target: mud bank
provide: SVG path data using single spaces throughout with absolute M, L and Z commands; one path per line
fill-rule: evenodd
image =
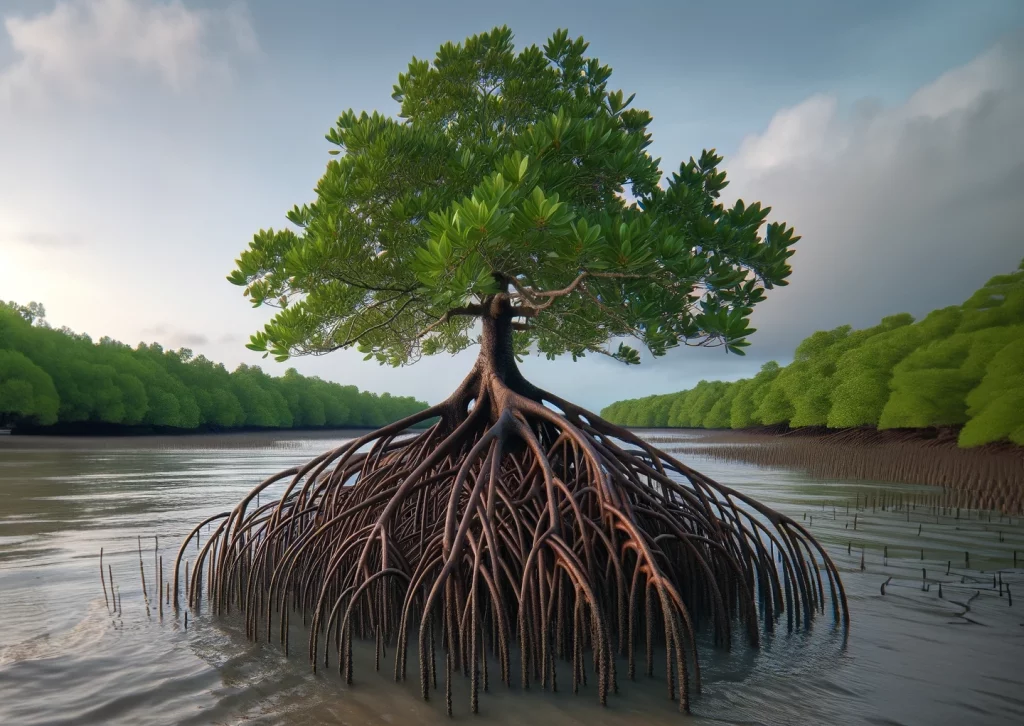
M 775 427 L 733 431 L 689 429 L 646 437 L 669 451 L 695 456 L 751 463 L 762 466 L 800 469 L 817 478 L 854 479 L 938 486 L 942 488 L 941 506 L 989 510 L 1018 515 L 1024 513 L 1024 448 L 1007 444 L 995 444 L 969 449 L 958 448 L 956 429 L 895 430 L 854 429 L 834 430 L 819 428 L 790 429 Z

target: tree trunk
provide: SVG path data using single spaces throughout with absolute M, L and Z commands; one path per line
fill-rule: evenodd
M 480 350 L 474 370 L 480 378 L 480 384 L 489 390 L 494 415 L 491 420 L 496 419 L 509 391 L 537 402 L 541 401 L 541 392 L 523 376 L 518 367 L 513 347 L 513 317 L 510 310 L 505 309 L 492 316 L 485 316 L 481 318 L 483 330 L 480 341 Z

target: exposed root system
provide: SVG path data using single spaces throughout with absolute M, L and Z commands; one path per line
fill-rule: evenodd
M 235 508 L 202 522 L 185 542 L 175 564 L 174 602 L 185 548 L 203 525 L 215 524 L 195 560 L 187 592 L 193 608 L 204 598 L 212 614 L 242 610 L 250 637 L 278 637 L 287 649 L 289 617 L 301 617 L 309 632 L 308 655 L 313 667 L 330 665 L 333 652 L 343 677 L 352 682 L 352 638 L 375 640 L 379 658 L 392 650 L 395 679 L 405 679 L 410 651 L 424 699 L 442 683 L 450 714 L 453 671 L 471 678 L 471 710 L 477 712 L 479 690 L 497 677 L 506 684 L 556 689 L 568 672 L 574 691 L 593 677 L 601 704 L 617 689 L 623 665 L 630 680 L 638 667 L 653 675 L 655 652 L 665 653 L 664 674 L 669 695 L 685 711 L 701 683 L 695 633 L 706 626 L 717 644 L 728 649 L 736 633 L 757 646 L 761 629 L 772 631 L 784 618 L 788 629 L 804 627 L 830 603 L 836 622 L 848 623 L 847 600 L 834 563 L 802 525 L 694 471 L 626 431 L 527 383 L 514 368 L 484 356 L 459 390 L 444 403 L 324 453 L 302 467 L 282 471 L 254 488 Z M 281 499 L 257 504 L 259 494 L 275 483 L 287 483 Z M 439 419 L 427 430 L 409 429 L 433 418 Z

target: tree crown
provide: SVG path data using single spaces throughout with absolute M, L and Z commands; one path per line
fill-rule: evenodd
M 649 155 L 651 114 L 630 107 L 633 97 L 607 88 L 612 69 L 585 55 L 588 44 L 560 29 L 543 46 L 514 51 L 511 32 L 505 27 L 441 47 L 433 61 L 414 59 L 393 89 L 399 117 L 345 111 L 326 137 L 336 146 L 311 203 L 293 208 L 287 216 L 296 229 L 260 230 L 228 279 L 243 288 L 252 303 L 281 309 L 247 346 L 283 361 L 292 355 L 319 354 L 353 346 L 382 363 L 406 364 L 425 354 L 459 351 L 471 345 L 474 318 L 496 314 L 513 315 L 517 355 L 534 348 L 549 357 L 601 352 L 629 363 L 640 362 L 636 351 L 622 343 L 612 352 L 609 341 L 633 336 L 658 357 L 679 344 L 724 346 L 741 355 L 750 335 L 749 316 L 768 288 L 786 284 L 792 245 L 799 239 L 784 223 L 765 224 L 771 208 L 739 201 L 729 209 L 717 200 L 728 182 L 713 149 L 683 163 L 662 187 L 659 160 Z

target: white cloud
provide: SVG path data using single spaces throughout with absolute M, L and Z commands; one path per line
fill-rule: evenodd
M 998 98 L 1005 113 L 1020 111 L 1023 36 L 1015 36 L 985 52 L 967 64 L 949 71 L 916 91 L 902 105 L 886 108 L 871 99 L 862 99 L 855 104 L 855 113 L 845 118 L 840 112 L 839 98 L 829 94 L 817 94 L 794 106 L 777 112 L 763 133 L 750 135 L 743 140 L 737 155 L 729 164 L 730 177 L 743 181 L 749 181 L 800 166 L 814 166 L 820 173 L 827 164 L 846 173 L 853 167 L 864 167 L 866 160 L 890 166 L 892 160 L 889 156 L 907 145 L 908 138 L 922 131 L 946 137 L 940 140 L 958 143 L 974 140 L 967 138 L 977 131 L 978 113 L 985 110 L 986 102 Z
M 883 316 L 904 310 L 919 316 L 934 308 L 961 302 L 990 276 L 1014 269 L 1024 253 L 1020 231 L 1024 218 L 1019 200 L 1024 199 L 1024 38 L 1018 34 L 917 90 L 901 104 L 885 107 L 869 99 L 856 102 L 848 114 L 835 96 L 819 94 L 777 113 L 763 132 L 746 138 L 735 156 L 724 163 L 732 183 L 726 192 L 733 198 L 758 199 L 774 208 L 772 217 L 792 224 L 803 239 L 797 243 L 790 286 L 770 293 L 768 301 L 755 312 L 751 354 L 790 355 L 796 343 L 812 331 L 844 324 L 871 325 Z
M 11 103 L 58 93 L 80 99 L 106 94 L 114 82 L 128 73 L 155 80 L 178 92 L 209 76 L 224 77 L 229 74 L 231 57 L 255 52 L 258 44 L 245 7 L 234 3 L 218 11 L 191 10 L 179 0 L 60 0 L 52 10 L 29 17 L 4 17 L 4 27 L 16 59 L 0 72 L 0 99 Z
M 818 162 L 824 158 L 832 159 L 845 148 L 847 142 L 843 130 L 836 126 L 838 98 L 818 93 L 794 107 L 780 111 L 774 115 L 764 134 L 748 136 L 742 143 L 737 158 L 729 164 L 730 176 L 745 173 L 752 176 L 762 174 L 783 166 L 790 166 Z

